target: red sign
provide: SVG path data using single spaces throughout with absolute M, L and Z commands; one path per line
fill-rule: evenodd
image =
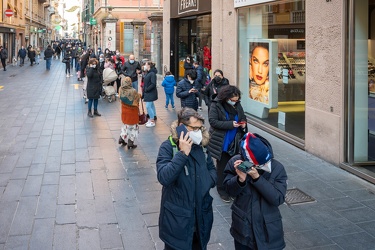
M 11 17 L 13 14 L 13 10 L 9 9 L 8 8 L 5 12 L 5 14 L 7 17 Z

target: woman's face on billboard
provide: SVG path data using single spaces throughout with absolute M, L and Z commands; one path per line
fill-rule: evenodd
M 253 53 L 251 57 L 251 76 L 256 83 L 256 84 L 260 85 L 264 84 L 267 79 L 268 79 L 269 67 L 269 53 L 267 49 L 262 47 L 256 47 L 253 51 Z

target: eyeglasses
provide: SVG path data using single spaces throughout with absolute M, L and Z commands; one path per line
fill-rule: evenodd
M 192 131 L 196 132 L 202 129 L 203 127 L 204 126 L 196 127 L 192 126 L 185 124 L 184 123 L 185 126 L 191 128 L 192 130 Z

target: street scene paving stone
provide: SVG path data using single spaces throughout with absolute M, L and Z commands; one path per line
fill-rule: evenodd
M 169 126 L 176 117 L 180 101 L 175 96 L 176 110 L 164 110 L 165 100 L 164 90 L 160 86 L 162 77 L 158 76 L 159 100 L 155 102 L 158 119 L 154 128 L 141 127 L 136 149 L 129 150 L 117 144 L 121 123 L 119 101 L 110 103 L 100 98 L 98 108 L 102 117 L 87 118 L 87 107 L 84 103 L 81 85 L 74 76 L 67 79 L 64 73 L 65 65 L 53 59 L 51 70 L 46 72 L 44 60 L 39 65 L 19 67 L 8 66 L 8 70 L 0 72 L 0 175 L 0 249 L 94 249 L 161 250 L 165 245 L 159 240 L 158 221 L 162 185 L 157 182 L 155 164 L 159 146 L 169 135 Z M 270 141 L 276 158 L 284 165 L 288 175 L 288 189 L 297 188 L 315 198 L 314 202 L 292 205 L 282 204 L 280 208 L 283 218 L 286 245 L 286 249 L 375 249 L 375 189 L 373 185 L 277 138 L 259 129 L 249 125 L 249 131 L 260 134 Z M 225 203 L 219 198 L 216 189 L 212 189 L 214 220 L 208 250 L 234 250 L 233 239 L 229 232 L 231 221 L 230 203 Z M 201 113 L 206 117 L 206 126 L 208 126 L 206 106 Z

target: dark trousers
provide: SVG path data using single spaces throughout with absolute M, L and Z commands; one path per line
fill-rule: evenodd
M 217 160 L 217 164 L 216 168 L 217 172 L 217 190 L 220 196 L 221 195 L 227 194 L 227 193 L 223 185 L 224 177 L 224 170 L 226 166 L 226 165 L 231 158 L 231 157 L 228 153 L 224 152 L 222 152 L 220 160 Z
M 1 60 L 2 65 L 5 71 L 6 68 L 6 59 L 1 59 Z
M 194 234 L 193 239 L 192 250 L 200 250 L 202 249 L 199 243 L 199 239 L 197 234 L 195 231 Z M 164 250 L 175 250 L 175 249 L 165 244 Z
M 88 110 L 91 111 L 92 109 L 92 105 L 94 105 L 94 111 L 97 111 L 98 103 L 98 99 L 89 99 L 88 104 Z
M 20 57 L 20 65 L 24 65 L 24 61 L 25 57 Z
M 235 249 L 236 250 L 257 250 L 257 247 L 253 248 L 251 248 L 247 246 L 243 245 L 236 241 L 234 241 Z
M 65 73 L 67 74 L 70 74 L 70 66 L 69 62 L 64 64 L 66 65 Z

